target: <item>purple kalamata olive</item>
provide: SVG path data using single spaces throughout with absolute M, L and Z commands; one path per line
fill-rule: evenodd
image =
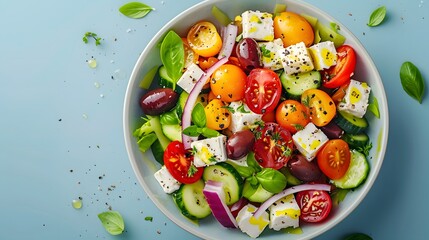
M 230 136 L 226 143 L 227 157 L 231 159 L 236 160 L 240 159 L 247 155 L 250 150 L 252 149 L 255 142 L 255 138 L 253 134 L 250 130 L 243 130 L 235 133 Z
M 250 38 L 244 38 L 237 44 L 236 49 L 236 54 L 238 58 L 240 64 L 245 71 L 248 72 L 255 68 L 260 68 L 262 67 L 261 58 L 261 51 L 259 47 L 257 42 L 254 39 Z
M 287 166 L 291 174 L 297 178 L 302 181 L 308 182 L 317 181 L 322 178 L 322 173 L 318 166 L 317 167 L 316 161 L 308 161 L 303 155 L 299 154 L 296 154 L 288 161 Z
M 326 125 L 322 127 L 321 128 L 322 132 L 330 139 L 336 139 L 341 138 L 344 132 L 339 126 L 331 121 L 331 122 Z
M 168 111 L 172 109 L 176 105 L 179 96 L 173 89 L 169 88 L 160 88 L 149 91 L 141 97 L 140 101 L 140 105 L 143 111 L 147 115 L 156 116 Z

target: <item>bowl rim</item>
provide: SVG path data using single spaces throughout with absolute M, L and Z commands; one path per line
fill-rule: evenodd
M 382 134 L 382 139 L 377 140 L 380 147 L 377 151 L 377 158 L 379 162 L 377 168 L 371 168 L 371 173 L 375 177 L 367 179 L 364 186 L 361 186 L 360 193 L 353 203 L 340 213 L 337 212 L 335 218 L 329 220 L 329 224 L 323 224 L 306 237 L 310 239 L 320 235 L 332 228 L 342 221 L 354 211 L 357 206 L 359 206 L 372 187 L 379 174 L 388 144 L 389 120 L 389 114 L 386 94 L 381 77 L 372 59 L 365 48 L 357 37 L 345 26 L 339 21 L 324 11 L 306 2 L 302 1 L 297 2 L 293 1 L 295 5 L 317 12 L 325 18 L 333 21 L 339 25 L 343 31 L 347 32 L 353 39 L 358 46 L 362 51 L 358 53 L 365 59 L 368 59 L 367 66 L 375 75 L 381 88 L 380 90 L 381 96 L 377 96 L 380 105 L 380 109 L 385 109 L 385 114 L 382 119 L 377 119 L 383 121 L 381 124 L 382 128 L 379 134 L 379 139 Z M 133 138 L 130 123 L 129 114 L 127 110 L 130 107 L 131 101 L 130 93 L 132 92 L 133 84 L 139 78 L 138 73 L 148 52 L 157 45 L 159 40 L 176 22 L 190 13 L 213 4 L 220 2 L 229 1 L 227 0 L 204 0 L 188 8 L 180 13 L 165 24 L 151 39 L 139 56 L 130 76 L 126 90 L 123 108 L 123 128 L 126 148 L 129 160 L 132 166 L 135 175 L 146 193 L 151 192 L 148 185 L 139 172 L 131 146 Z M 164 207 L 162 203 L 157 198 L 151 194 L 147 194 L 151 200 L 163 214 L 181 228 L 198 237 L 202 237 L 205 239 L 210 239 L 214 236 L 208 236 L 193 228 L 190 228 L 184 224 L 185 218 L 180 219 L 172 215 L 168 209 Z M 284 0 L 285 4 L 293 0 Z

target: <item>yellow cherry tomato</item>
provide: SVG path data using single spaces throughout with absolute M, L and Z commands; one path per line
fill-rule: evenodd
M 223 107 L 226 105 L 219 99 L 212 99 L 207 105 L 204 109 L 205 111 L 207 122 L 207 127 L 213 129 L 218 130 L 222 130 L 228 128 L 231 122 L 231 117 L 230 113 L 227 108 Z
M 281 38 L 285 47 L 301 42 L 304 42 L 307 47 L 312 46 L 314 39 L 314 32 L 312 27 L 307 20 L 303 17 L 295 13 L 291 12 L 283 12 L 274 17 L 274 34 L 275 38 Z
M 205 57 L 210 57 L 214 56 L 219 52 L 222 47 L 222 40 L 215 26 L 211 23 L 206 21 L 201 21 L 203 22 L 199 22 L 192 26 L 187 35 L 187 39 L 190 46 L 198 55 Z
M 183 44 L 184 44 L 185 56 L 185 68 L 186 68 L 193 63 L 197 64 L 199 59 L 199 55 L 195 53 L 189 45 L 187 39 L 188 38 L 182 38 Z
M 310 121 L 314 123 L 316 126 L 321 127 L 326 125 L 335 117 L 336 113 L 336 106 L 334 102 L 330 96 L 325 92 L 321 90 L 317 89 L 308 89 L 302 94 L 301 99 L 301 103 L 308 109 L 309 113 Z
M 298 101 L 289 99 L 284 101 L 280 103 L 276 110 L 276 120 L 279 125 L 289 130 L 293 134 L 302 129 L 310 122 L 308 111 L 306 107 Z
M 210 85 L 211 89 L 216 97 L 226 102 L 231 102 L 240 100 L 244 98 L 245 86 L 247 76 L 243 70 L 239 67 L 235 65 L 231 64 L 224 64 L 215 71 L 212 76 L 210 80 Z

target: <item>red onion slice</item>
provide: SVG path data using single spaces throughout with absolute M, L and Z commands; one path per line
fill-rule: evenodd
M 227 26 L 222 28 L 221 33 L 222 33 L 223 43 L 222 47 L 218 56 L 218 59 L 225 58 L 223 57 L 229 58 L 234 48 L 235 42 L 237 35 L 238 31 L 238 27 L 236 25 L 230 24 Z
M 212 211 L 213 216 L 218 220 L 221 225 L 227 228 L 237 228 L 238 226 L 236 220 L 228 207 L 225 202 L 225 194 L 223 188 L 223 183 L 209 180 L 206 184 L 203 190 L 203 193 Z

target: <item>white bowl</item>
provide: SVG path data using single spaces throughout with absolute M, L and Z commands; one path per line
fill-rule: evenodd
M 138 180 L 148 195 L 158 208 L 170 219 L 182 228 L 203 239 L 250 239 L 247 235 L 238 230 L 226 230 L 212 217 L 201 220 L 198 226 L 185 218 L 175 205 L 170 195 L 165 194 L 153 176 L 160 166 L 154 159 L 150 151 L 144 154 L 140 152 L 132 133 L 138 126 L 139 120 L 143 113 L 139 105 L 140 96 L 144 95 L 144 90 L 138 87 L 143 76 L 152 68 L 161 64 L 157 45 L 168 30 L 173 29 L 180 35 L 184 36 L 191 25 L 201 19 L 216 21 L 211 13 L 211 9 L 214 4 L 227 13 L 230 17 L 240 14 L 246 10 L 258 10 L 272 12 L 277 0 L 211 0 L 202 2 L 186 10 L 166 24 L 153 38 L 143 51 L 138 60 L 131 75 L 125 98 L 123 117 L 125 142 L 130 161 Z M 352 45 L 358 56 L 354 79 L 365 81 L 372 87 L 372 93 L 378 100 L 381 117 L 377 119 L 371 114 L 367 114 L 370 127 L 367 132 L 373 144 L 369 159 L 371 169 L 368 177 L 364 184 L 354 191 L 350 191 L 344 201 L 332 212 L 330 218 L 322 223 L 302 225 L 303 234 L 285 234 L 266 229 L 260 237 L 262 239 L 308 239 L 316 237 L 336 225 L 352 212 L 361 202 L 372 186 L 381 168 L 386 148 L 388 136 L 388 112 L 386 96 L 380 76 L 371 58 L 358 40 L 346 27 L 324 12 L 311 5 L 301 1 L 284 0 L 288 10 L 313 16 L 326 25 L 332 22 L 339 24 L 342 33 L 346 38 L 346 44 Z

